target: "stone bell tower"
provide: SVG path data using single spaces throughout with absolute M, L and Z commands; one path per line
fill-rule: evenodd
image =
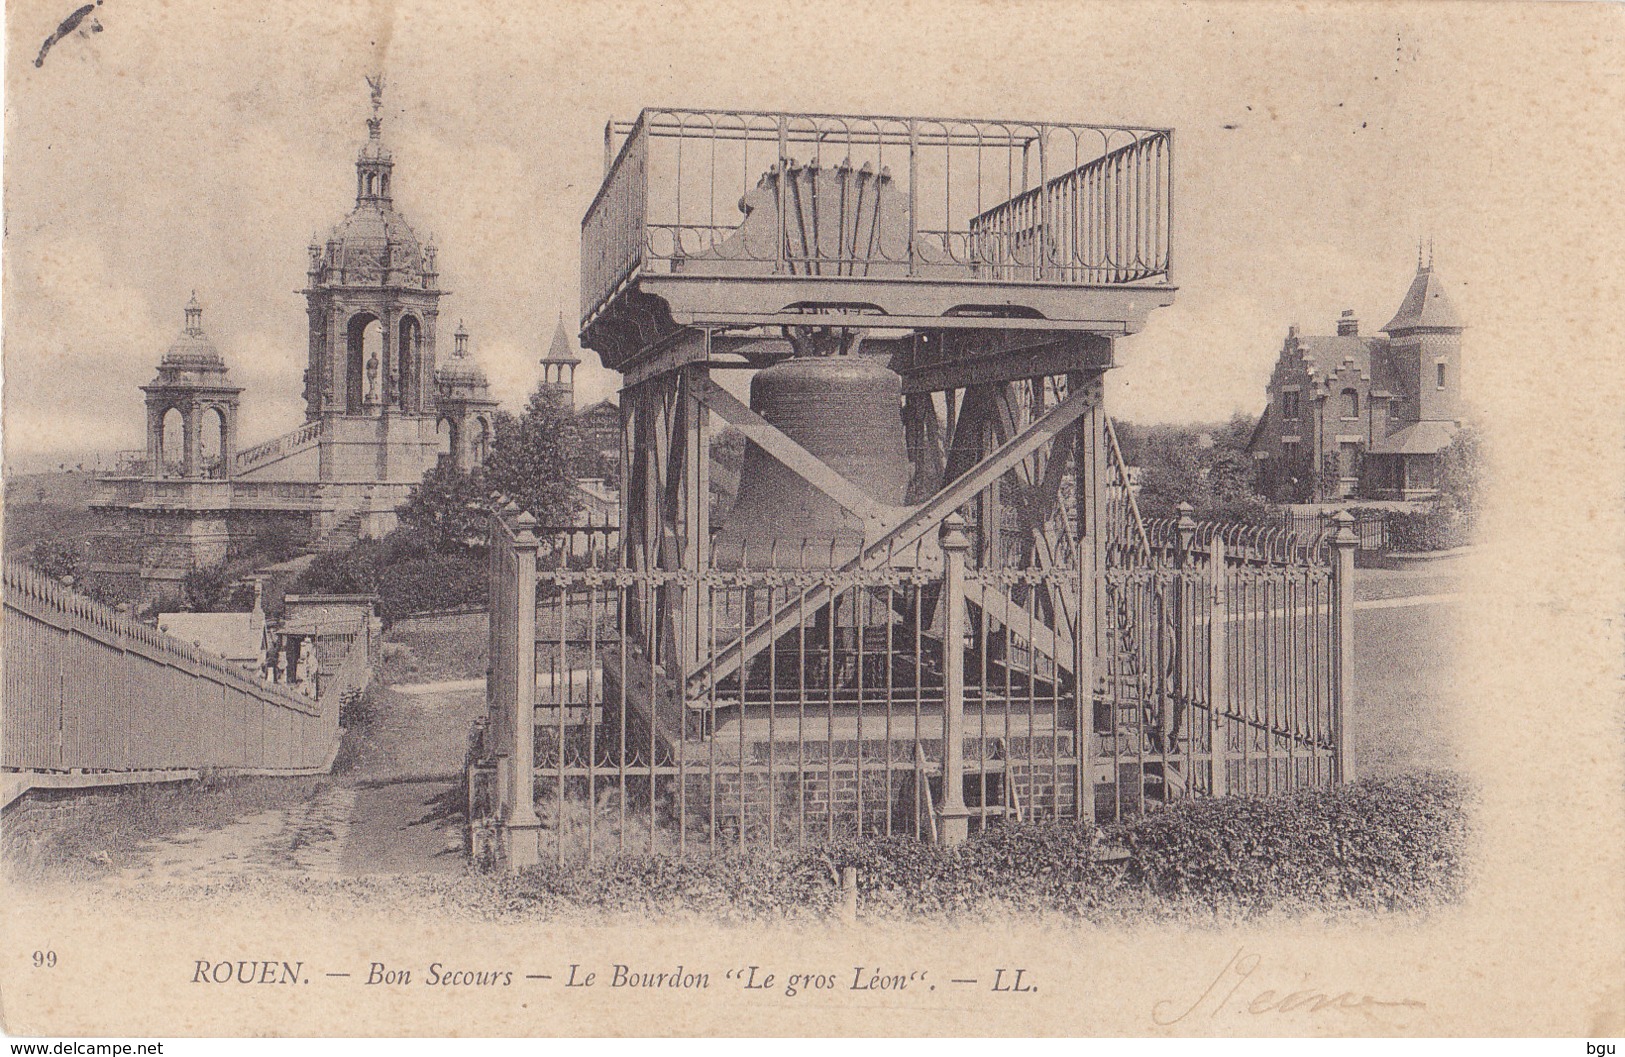
M 420 243 L 408 222 L 393 206 L 394 163 L 381 135 L 383 77 L 370 77 L 373 113 L 356 160 L 355 208 L 332 229 L 325 242 L 311 241 L 306 290 L 309 325 L 309 353 L 304 392 L 307 421 L 321 421 L 320 478 L 325 484 L 374 486 L 369 506 L 391 509 L 436 461 L 436 331 L 440 297 L 435 245 Z

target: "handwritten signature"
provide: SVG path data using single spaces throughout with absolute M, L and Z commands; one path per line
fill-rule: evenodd
M 1339 992 L 1308 986 L 1284 994 L 1275 989 L 1253 989 L 1264 980 L 1256 981 L 1244 996 L 1237 995 L 1261 967 L 1260 955 L 1239 948 L 1201 994 L 1181 1009 L 1174 1000 L 1163 999 L 1152 1007 L 1152 1020 L 1160 1026 L 1174 1025 L 1205 1010 L 1210 1017 L 1216 1017 L 1224 1010 L 1239 1010 L 1255 1016 L 1275 1013 L 1341 1011 L 1368 1011 L 1388 1007 L 1426 1008 L 1425 1003 L 1412 999 L 1387 1000 L 1348 990 Z

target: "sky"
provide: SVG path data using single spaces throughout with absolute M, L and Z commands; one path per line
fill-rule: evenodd
M 1350 3 L 1311 14 L 1299 5 L 978 3 L 720 5 L 695 3 L 490 5 L 423 2 L 221 4 L 106 0 L 93 15 L 103 31 L 69 34 L 35 67 L 36 52 L 67 6 L 22 0 L 9 4 L 5 113 L 4 436 L 6 456 L 140 447 L 143 385 L 182 324 L 182 305 L 196 288 L 208 331 L 244 392 L 239 434 L 245 446 L 302 422 L 301 375 L 306 363 L 305 248 L 353 207 L 355 151 L 365 136 L 368 70 L 385 70 L 385 138 L 395 154 L 395 206 L 440 248 L 443 332 L 464 321 L 500 401 L 516 409 L 531 390 L 560 312 L 575 337 L 580 219 L 601 178 L 603 121 L 632 118 L 643 105 L 980 116 L 1172 126 L 1176 131 L 1175 302 L 1120 345 L 1107 396 L 1112 414 L 1138 422 L 1211 420 L 1257 410 L 1288 325 L 1327 334 L 1340 310 L 1352 307 L 1371 333 L 1394 312 L 1415 270 L 1418 237 L 1432 240 L 1437 268 L 1468 326 L 1464 375 L 1468 399 L 1530 341 L 1527 276 L 1578 247 L 1530 216 L 1564 159 L 1564 124 L 1540 118 L 1540 96 L 1600 70 L 1593 28 L 1530 34 L 1507 62 L 1523 9 L 1503 4 L 1497 25 L 1460 9 Z M 582 403 L 613 393 L 619 380 L 588 352 L 577 382 Z

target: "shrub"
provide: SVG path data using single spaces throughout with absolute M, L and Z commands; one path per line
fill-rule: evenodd
M 184 576 L 183 587 L 186 608 L 191 612 L 247 611 L 252 605 L 252 587 L 240 592 L 234 589 L 230 575 L 224 565 L 193 569 Z
M 1422 908 L 1459 895 L 1466 828 L 1461 783 L 1444 775 L 1365 780 L 1347 787 L 1274 796 L 1190 800 L 1100 829 L 1074 821 L 1049 821 L 997 827 L 955 849 L 930 845 L 902 836 L 677 859 L 635 853 L 594 863 L 544 864 L 525 872 L 513 885 L 512 901 L 638 914 L 684 912 L 729 919 L 829 913 L 839 901 L 839 870 L 856 868 L 861 915 L 870 916 L 948 916 L 997 908 L 1085 916 L 1191 909 L 1249 915 L 1281 910 Z
M 1464 828 L 1459 781 L 1449 778 L 1407 776 L 1265 798 L 1238 797 L 1184 801 L 1120 826 L 1114 834 L 1130 854 L 1127 877 L 1163 898 L 1188 897 L 1207 904 L 1229 904 L 1248 912 L 1334 900 L 1377 909 L 1410 908 L 1453 893 L 1459 884 Z
M 29 563 L 38 571 L 50 579 L 60 581 L 70 576 L 77 579 L 82 575 L 84 562 L 82 549 L 75 541 L 58 538 L 38 540 L 30 550 Z
M 376 543 L 363 541 L 342 552 L 318 555 L 296 580 L 290 593 L 337 594 L 374 594 L 377 588 L 377 576 L 375 562 Z
M 1421 552 L 1448 549 L 1465 545 L 1470 540 L 1470 521 L 1455 509 L 1442 505 L 1426 512 L 1391 511 L 1386 514 L 1388 547 L 1392 550 L 1404 552 Z
M 486 601 L 488 589 L 488 567 L 484 554 L 471 552 L 457 555 L 437 555 L 385 564 L 377 574 L 377 590 L 380 600 L 380 615 L 389 623 L 413 613 L 447 609 Z

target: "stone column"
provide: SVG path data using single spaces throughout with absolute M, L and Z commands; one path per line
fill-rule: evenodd
M 162 442 L 164 409 L 149 403 L 147 409 L 147 461 L 145 477 L 162 477 Z
M 517 532 L 512 543 L 517 573 L 517 650 L 514 673 L 516 713 L 512 722 L 513 742 L 510 750 L 513 786 L 506 828 L 510 870 L 516 872 L 539 861 L 540 822 L 535 812 L 534 799 L 535 770 L 534 751 L 536 697 L 536 566 L 539 541 L 532 531 L 537 521 L 527 511 L 514 520 Z M 556 780 L 563 783 L 562 772 Z
M 201 409 L 195 402 L 189 404 L 183 411 L 183 478 L 194 478 L 200 470 Z

